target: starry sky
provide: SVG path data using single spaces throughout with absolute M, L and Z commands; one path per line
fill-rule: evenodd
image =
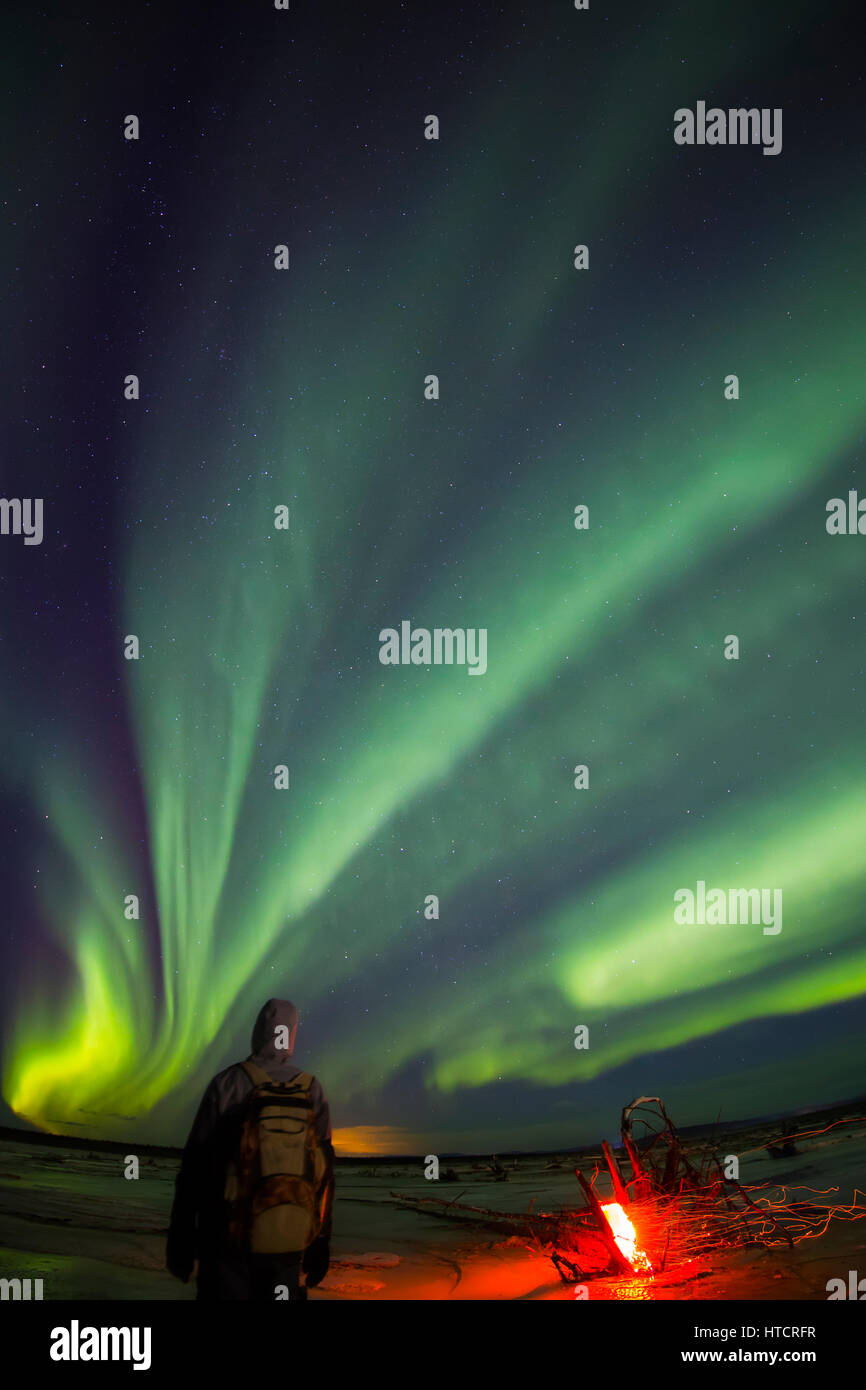
M 323 1079 L 341 1152 L 434 1152 L 554 1148 L 613 1136 L 623 1103 L 657 1093 L 680 1124 L 763 1115 L 851 1098 L 862 1090 L 865 973 L 864 537 L 826 534 L 826 501 L 865 486 L 863 84 L 850 7 L 801 3 L 531 3 L 344 6 L 185 3 L 170 5 L 10 5 L 0 66 L 12 121 L 1 221 L 5 268 L 2 496 L 44 498 L 43 545 L 0 536 L 2 1121 L 73 1134 L 180 1142 L 208 1077 L 245 1053 L 263 999 L 289 996 L 302 1011 L 296 1059 Z M 696 104 L 783 109 L 783 149 L 676 146 L 673 112 Z M 423 627 L 486 628 L 488 671 L 380 664 L 379 631 L 406 620 Z M 784 930 L 675 924 L 672 895 L 702 878 L 709 886 L 782 889 Z M 139 115 L 140 140 L 122 138 L 127 114 Z M 123 659 L 126 635 L 140 638 L 140 661 Z M 128 373 L 141 378 L 140 400 L 123 398 Z M 726 635 L 739 636 L 740 660 L 723 658 Z M 423 138 L 426 115 L 439 116 L 439 141 Z M 575 245 L 589 246 L 589 269 L 574 269 Z

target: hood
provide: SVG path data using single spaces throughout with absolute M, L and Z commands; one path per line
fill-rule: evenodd
M 254 1026 L 251 1039 L 252 1055 L 256 1060 L 277 1064 L 286 1061 L 293 1051 L 299 1016 L 296 1006 L 288 1000 L 270 999 L 264 1004 L 259 1013 Z M 288 1030 L 288 1047 L 278 1047 L 276 1031 L 280 1026 Z

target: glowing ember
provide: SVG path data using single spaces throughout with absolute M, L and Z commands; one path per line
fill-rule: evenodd
M 621 1205 L 615 1201 L 602 1204 L 602 1211 L 613 1233 L 617 1245 L 634 1270 L 652 1271 L 652 1266 L 646 1254 L 637 1245 L 637 1238 L 634 1226 Z

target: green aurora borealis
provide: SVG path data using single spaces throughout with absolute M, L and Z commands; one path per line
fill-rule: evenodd
M 220 144 L 204 156 L 224 172 L 205 214 L 171 162 L 189 134 L 180 126 L 164 150 L 112 148 L 109 160 L 144 166 L 168 209 L 140 265 L 134 226 L 113 312 L 130 315 L 129 339 L 111 360 L 111 399 L 90 384 L 94 416 L 107 419 L 118 467 L 97 496 L 109 561 L 101 611 L 71 602 L 58 651 L 40 634 L 2 679 L 7 794 L 29 807 L 18 919 L 11 923 L 3 1097 L 16 1116 L 53 1131 L 178 1140 L 208 1075 L 243 1053 L 258 1003 L 276 993 L 300 1006 L 299 1058 L 323 1078 L 337 1126 L 396 1150 L 550 1147 L 608 1134 L 631 1095 L 650 1088 L 682 1123 L 763 1114 L 858 1093 L 866 983 L 863 608 L 866 538 L 827 536 L 825 502 L 865 483 L 864 194 L 792 118 L 779 159 L 751 150 L 684 151 L 670 138 L 673 109 L 750 75 L 755 104 L 777 106 L 787 58 L 769 21 L 734 25 L 729 44 L 699 43 L 698 20 L 671 6 L 640 31 L 640 57 L 605 62 L 599 19 L 585 52 L 562 40 L 560 15 L 519 54 L 501 46 L 466 93 L 452 72 L 438 148 L 419 139 L 420 115 L 440 109 L 429 89 L 381 107 L 362 147 L 327 151 L 303 217 L 267 175 L 293 156 L 262 115 L 276 76 L 222 120 Z M 675 926 L 673 892 L 697 881 L 783 889 L 784 930 Z M 488 628 L 488 673 L 379 665 L 378 632 L 400 624 Z M 44 567 L 61 604 L 89 538 L 64 531 L 46 451 L 36 459 L 50 528 L 17 569 Z M 55 337 L 74 346 L 80 308 L 73 294 Z M 119 401 L 115 381 L 140 370 L 142 402 Z M 794 39 L 808 41 L 809 6 L 793 5 Z M 278 275 L 270 248 L 286 240 L 293 268 Z M 140 636 L 141 661 L 122 660 L 124 634 Z M 571 268 L 575 243 L 590 245 L 590 271 Z M 441 400 L 422 399 L 426 373 L 440 374 Z M 124 920 L 127 893 L 141 896 L 141 921 Z M 722 659 L 726 634 L 740 636 L 740 661 Z M 39 356 L 22 323 L 24 374 Z M 739 374 L 741 399 L 723 399 L 726 373 Z M 548 103 L 518 103 L 520 89 L 551 92 Z M 590 506 L 590 530 L 573 529 L 576 504 Z M 290 530 L 273 529 L 276 505 L 291 507 Z M 574 790 L 573 767 L 589 765 L 590 789 Z M 292 785 L 276 792 L 272 769 L 286 763 Z M 25 618 L 3 617 L 7 650 Z M 423 918 L 426 895 L 439 895 L 440 920 Z M 579 1023 L 591 1029 L 589 1052 L 572 1046 Z M 135 92 L 125 108 L 163 119 Z M 236 156 L 251 138 L 260 143 L 249 168 Z M 732 8 L 707 5 L 721 34 Z M 123 224 L 138 204 L 131 173 Z M 118 722 L 101 739 L 106 699 Z M 139 303 L 128 287 L 151 275 Z

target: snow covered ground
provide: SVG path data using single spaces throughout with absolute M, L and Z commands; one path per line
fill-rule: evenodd
M 461 1180 L 450 1184 L 426 1182 L 421 1163 L 382 1167 L 339 1165 L 331 1272 L 311 1297 L 323 1299 L 574 1299 L 574 1289 L 561 1281 L 547 1256 L 529 1250 L 522 1238 L 457 1224 L 395 1203 L 391 1192 L 431 1196 L 509 1212 L 548 1211 L 581 1204 L 569 1159 L 558 1169 L 546 1170 L 548 1159 L 522 1158 L 506 1182 L 494 1182 L 467 1162 L 453 1161 Z M 176 1159 L 142 1157 L 139 1180 L 125 1180 L 121 1155 L 30 1143 L 26 1140 L 0 1141 L 0 1277 L 42 1278 L 45 1299 L 118 1300 L 193 1299 L 195 1286 L 178 1284 L 164 1269 L 164 1238 L 172 1198 Z M 753 1248 L 727 1256 L 711 1269 L 675 1268 L 656 1278 L 593 1280 L 589 1287 L 592 1299 L 827 1299 L 826 1283 L 855 1269 L 866 1278 L 866 1221 L 834 1222 L 824 1237 L 787 1250 Z M 742 1182 L 788 1184 L 790 1200 L 806 1197 L 812 1202 L 852 1203 L 855 1189 L 866 1190 L 866 1127 L 851 1123 L 802 1144 L 798 1156 L 774 1161 L 761 1150 L 742 1159 Z M 580 1162 L 587 1173 L 593 1168 L 583 1155 Z

